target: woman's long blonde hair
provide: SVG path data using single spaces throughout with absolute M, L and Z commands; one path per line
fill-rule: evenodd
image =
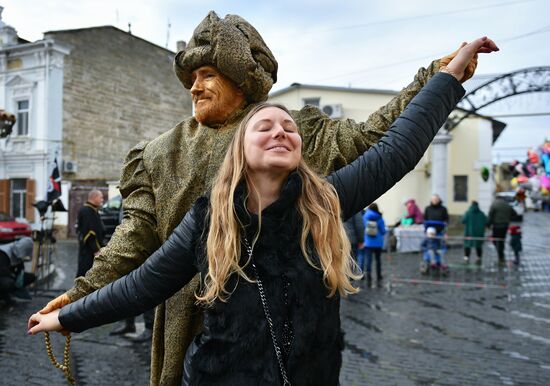
M 291 115 L 287 108 L 279 104 L 261 103 L 251 109 L 242 121 L 232 141 L 212 187 L 209 213 L 210 222 L 206 245 L 208 268 L 202 293 L 197 295 L 197 299 L 209 306 L 217 299 L 225 302 L 232 293 L 226 289 L 227 280 L 234 273 L 248 281 L 252 281 L 242 269 L 250 262 L 240 265 L 242 227 L 237 216 L 233 198 L 236 189 L 241 181 L 246 180 L 249 195 L 252 190 L 260 203 L 261 197 L 248 179 L 246 159 L 244 153 L 244 138 L 247 125 L 252 116 L 264 108 L 273 107 L 280 109 Z M 297 168 L 302 181 L 302 191 L 297 201 L 297 207 L 303 221 L 300 243 L 302 252 L 307 262 L 313 267 L 323 271 L 323 279 L 328 291 L 328 297 L 334 296 L 337 291 L 344 296 L 358 291 L 349 281 L 361 277 L 354 273 L 355 264 L 350 254 L 350 244 L 340 217 L 341 211 L 338 196 L 332 185 L 314 172 L 301 160 Z M 313 261 L 308 243 L 308 235 L 313 240 L 314 248 L 319 257 L 320 267 Z M 259 236 L 261 225 L 261 213 L 258 230 L 252 246 Z

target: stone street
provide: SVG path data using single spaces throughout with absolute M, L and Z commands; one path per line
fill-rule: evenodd
M 420 256 L 412 254 L 385 254 L 383 264 L 385 283 L 381 288 L 366 289 L 342 303 L 342 320 L 346 344 L 341 380 L 344 385 L 548 385 L 550 377 L 550 258 L 546 244 L 550 226 L 550 215 L 546 213 L 529 213 L 523 224 L 523 260 L 520 269 L 498 268 L 496 252 L 493 246 L 485 242 L 483 268 L 463 264 L 462 248 L 450 249 L 447 258 L 451 271 L 448 277 L 426 277 L 419 273 Z M 508 258 L 512 259 L 512 253 L 507 245 Z
M 520 268 L 497 266 L 495 248 L 486 242 L 482 268 L 462 263 L 462 248 L 451 248 L 445 257 L 451 269 L 449 277 L 422 276 L 419 271 L 420 254 L 383 254 L 383 284 L 367 289 L 364 280 L 360 284 L 363 291 L 342 301 L 341 313 L 346 346 L 340 380 L 343 386 L 364 385 L 547 385 L 550 378 L 550 257 L 545 246 L 550 226 L 550 215 L 546 213 L 528 213 L 523 224 L 523 259 Z M 0 310 L 0 370 L 2 385 L 66 385 L 62 373 L 51 365 L 47 357 L 42 336 L 27 337 L 25 327 L 28 316 L 52 298 L 71 286 L 76 266 L 76 243 L 72 241 L 59 241 L 55 258 L 56 276 L 48 288 L 37 290 L 30 302 Z M 149 347 L 145 344 L 134 344 L 123 338 L 108 336 L 113 324 L 79 334 L 73 334 L 71 353 L 74 374 L 79 385 L 148 385 L 149 363 Z M 55 354 L 61 358 L 64 339 L 57 334 L 51 334 Z

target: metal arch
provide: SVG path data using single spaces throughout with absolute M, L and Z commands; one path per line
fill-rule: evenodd
M 466 94 L 457 106 L 464 112 L 459 116 L 450 117 L 447 122 L 446 130 L 451 130 L 470 115 L 475 114 L 481 109 L 489 105 L 498 101 L 509 97 L 526 93 L 539 92 L 550 92 L 550 66 L 526 68 L 499 76 L 483 84 Z

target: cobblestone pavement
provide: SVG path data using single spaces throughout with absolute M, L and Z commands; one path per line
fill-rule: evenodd
M 363 291 L 342 302 L 342 320 L 346 344 L 341 380 L 342 385 L 550 385 L 550 258 L 547 248 L 543 248 L 550 233 L 550 213 L 528 213 L 523 228 L 524 257 L 520 268 L 510 267 L 498 268 L 494 247 L 486 243 L 484 250 L 484 261 L 481 269 L 462 262 L 463 254 L 460 248 L 450 250 L 446 257 L 451 269 L 449 277 L 425 277 L 418 272 L 420 256 L 416 254 L 387 254 L 384 258 L 385 283 L 379 288 L 368 288 L 362 283 Z
M 77 245 L 75 241 L 61 241 L 57 243 L 54 259 L 56 267 L 56 275 L 50 283 L 49 289 L 43 288 L 37 291 L 30 302 L 17 305 L 9 309 L 0 309 L 0 384 L 8 386 L 33 385 L 67 385 L 63 373 L 53 367 L 47 356 L 42 335 L 31 337 L 26 336 L 26 322 L 29 316 L 54 297 L 71 287 L 76 271 Z M 77 380 L 77 385 L 147 385 L 149 381 L 149 368 L 150 348 L 149 344 L 135 344 L 122 337 L 113 337 L 108 335 L 115 325 L 107 325 L 72 336 L 71 349 L 72 370 Z M 59 334 L 50 334 L 55 355 L 61 361 L 65 340 Z M 141 316 L 137 321 L 138 332 L 144 327 Z
M 346 344 L 341 379 L 342 386 L 370 385 L 548 385 L 550 377 L 550 256 L 543 247 L 550 230 L 550 214 L 529 213 L 523 225 L 524 259 L 520 268 L 497 267 L 494 247 L 486 244 L 482 269 L 462 263 L 461 249 L 451 249 L 446 257 L 452 269 L 449 277 L 421 276 L 418 270 L 420 257 L 415 254 L 386 254 L 383 258 L 385 280 L 381 287 L 368 288 L 361 282 L 362 291 L 342 302 L 342 320 Z M 66 385 L 61 372 L 52 366 L 47 358 L 42 336 L 28 337 L 25 330 L 27 317 L 50 299 L 71 286 L 76 266 L 76 244 L 71 241 L 58 242 L 55 261 L 57 275 L 48 288 L 36 292 L 32 301 L 7 309 L 0 309 L 0 385 Z M 149 345 L 134 344 L 121 337 L 109 337 L 113 324 L 73 335 L 72 354 L 73 370 L 79 385 L 148 385 L 149 363 Z M 51 334 L 55 353 L 61 358 L 64 339 L 57 334 Z

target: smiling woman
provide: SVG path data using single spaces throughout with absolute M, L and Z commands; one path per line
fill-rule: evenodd
M 289 112 L 285 107 L 279 105 L 275 105 L 260 110 L 250 118 L 248 125 L 251 127 L 245 132 L 244 145 L 244 154 L 247 161 L 247 168 L 249 175 L 257 172 L 264 173 L 271 170 L 270 179 L 274 175 L 287 172 L 296 168 L 301 158 L 301 153 L 302 139 L 298 132 L 298 129 Z

